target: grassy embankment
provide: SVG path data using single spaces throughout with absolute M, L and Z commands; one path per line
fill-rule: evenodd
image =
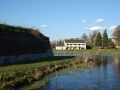
M 88 59 L 89 58 L 78 57 L 69 56 L 65 57 L 52 57 L 44 59 L 31 61 L 22 62 L 18 64 L 5 66 L 0 66 L 0 90 L 3 89 L 1 90 L 5 90 L 18 89 L 22 87 L 20 86 L 28 85 L 28 86 L 32 84 L 36 81 L 40 80 L 43 76 L 44 77 L 49 74 L 55 71 L 55 63 L 57 66 L 57 70 L 60 70 L 65 68 L 70 67 L 73 65 L 77 64 L 77 67 L 82 67 L 81 64 L 82 63 L 86 63 L 86 59 L 87 61 Z M 44 80 L 41 80 L 41 85 L 38 85 L 41 87 L 42 86 L 49 81 L 49 78 L 45 78 Z M 88 64 L 84 64 L 86 65 Z
M 95 48 L 97 49 L 88 49 L 84 50 L 86 49 L 76 50 L 53 50 L 53 53 L 56 54 L 75 54 L 73 53 L 78 54 L 101 54 L 112 55 L 116 55 L 120 54 L 120 51 L 116 50 L 118 49 L 99 49 Z
M 0 22 L 0 32 L 11 33 L 13 33 L 26 34 L 34 36 L 31 38 L 38 37 L 44 37 L 44 35 L 37 29 L 31 28 L 27 28 L 19 26 L 13 26 L 5 24 L 1 24 Z

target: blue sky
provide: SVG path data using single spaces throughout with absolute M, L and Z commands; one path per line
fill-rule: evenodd
M 74 38 L 80 38 L 83 34 L 84 33 L 89 36 L 90 33 L 94 31 L 92 30 L 99 30 L 103 35 L 103 32 L 105 29 L 106 28 L 109 38 L 113 37 L 111 36 L 114 31 L 115 27 L 119 25 L 120 13 L 119 8 L 120 10 L 120 0 L 0 0 L 0 23 L 6 23 L 10 25 L 13 25 L 27 27 L 34 27 L 35 29 L 39 29 L 44 35 L 49 37 L 51 41 L 56 40 Z

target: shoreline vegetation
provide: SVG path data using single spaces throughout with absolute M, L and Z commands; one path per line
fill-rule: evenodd
M 46 58 L 39 60 L 30 61 L 22 62 L 20 64 L 20 62 L 13 65 L 4 66 L 0 66 L 0 89 L 5 90 L 18 90 L 18 89 L 22 90 L 22 87 L 28 87 L 35 83 L 37 81 L 41 80 L 41 84 L 39 88 L 45 85 L 49 80 L 49 78 L 47 77 L 43 79 L 42 78 L 54 72 L 56 71 L 54 70 L 58 71 L 62 69 L 68 68 L 74 65 L 78 68 L 87 68 L 87 66 L 88 64 L 93 65 L 94 65 L 94 64 L 91 59 L 87 57 L 83 57 L 77 56 L 76 57 L 72 56 L 56 56 L 52 57 Z M 83 66 L 82 65 L 83 63 L 87 63 Z M 56 67 L 58 68 L 55 68 Z

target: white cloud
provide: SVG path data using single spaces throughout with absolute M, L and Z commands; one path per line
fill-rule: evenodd
M 41 28 L 45 28 L 49 25 L 41 25 Z
M 83 23 L 87 22 L 87 20 L 82 20 Z
M 85 30 L 89 30 L 88 26 L 87 28 L 86 26 Z
M 105 27 L 98 26 L 94 26 L 89 29 L 91 30 L 98 30 L 105 29 Z
M 118 26 L 112 26 L 107 29 L 109 30 L 113 30 Z
M 94 22 L 96 23 L 100 23 L 104 21 L 104 19 L 98 19 Z

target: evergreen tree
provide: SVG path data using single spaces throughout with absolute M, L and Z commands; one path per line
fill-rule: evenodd
M 99 31 L 96 37 L 95 44 L 97 46 L 102 46 L 102 37 L 100 32 Z
M 103 47 L 108 45 L 108 36 L 105 28 L 103 35 Z
M 82 37 L 83 40 L 86 41 L 88 40 L 88 36 L 84 33 Z
M 62 40 L 60 38 L 59 43 L 62 43 Z

